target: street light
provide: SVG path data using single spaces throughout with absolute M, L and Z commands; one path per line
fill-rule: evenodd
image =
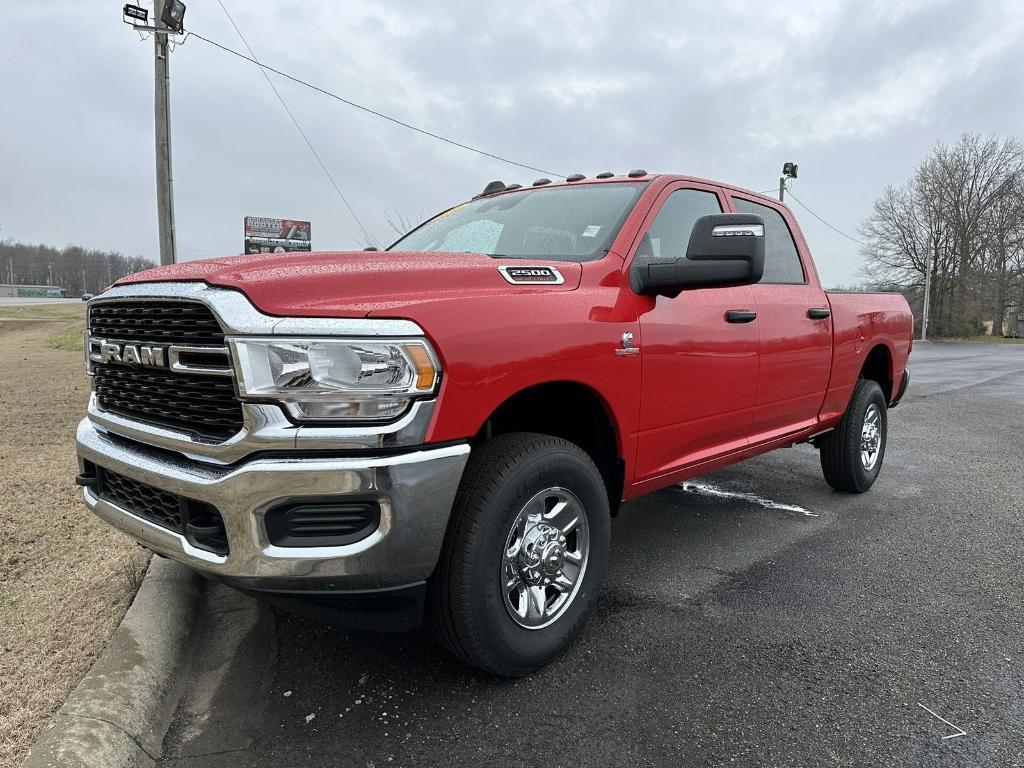
M 164 4 L 160 19 L 167 28 L 174 32 L 181 32 L 183 28 L 183 19 L 185 14 L 186 8 L 185 4 L 179 0 L 170 0 Z
M 786 185 L 786 180 L 790 178 L 797 179 L 798 169 L 798 164 L 791 162 L 787 162 L 783 164 L 782 175 L 779 182 L 779 200 L 784 202 L 784 196 Z
M 148 10 L 140 6 L 132 4 L 125 4 L 123 7 L 123 18 L 126 23 L 133 24 L 140 23 L 144 26 L 148 21 Z

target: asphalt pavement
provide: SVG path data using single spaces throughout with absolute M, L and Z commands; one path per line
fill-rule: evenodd
M 1024 345 L 919 344 L 912 355 L 912 384 L 904 403 L 890 413 L 888 450 L 879 480 L 865 496 L 836 495 L 823 481 L 816 452 L 809 445 L 776 452 L 628 504 L 614 521 L 611 567 L 601 600 L 581 640 L 559 661 L 525 680 L 503 681 L 467 669 L 435 646 L 426 635 L 374 635 L 342 630 L 274 610 L 223 587 L 211 587 L 206 625 L 198 637 L 184 696 L 164 745 L 163 766 L 550 766 L 1024 766 Z

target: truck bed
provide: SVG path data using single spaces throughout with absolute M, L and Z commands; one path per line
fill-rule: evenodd
M 869 355 L 880 346 L 884 348 L 888 360 L 890 379 L 894 382 L 892 396 L 903 378 L 904 364 L 912 348 L 913 318 L 906 300 L 900 293 L 881 293 L 826 291 L 832 314 L 833 337 L 833 357 L 829 385 L 821 412 L 821 421 L 826 422 L 838 421 L 845 409 L 860 371 Z

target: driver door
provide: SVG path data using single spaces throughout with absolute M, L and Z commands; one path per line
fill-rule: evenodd
M 655 487 L 670 484 L 672 474 L 746 448 L 756 402 L 758 367 L 758 327 L 748 316 L 756 311 L 754 288 L 746 286 L 685 289 L 676 298 L 639 296 L 642 373 L 642 388 L 635 481 Z M 647 260 L 671 259 L 685 256 L 690 234 L 698 217 L 723 212 L 725 199 L 716 187 L 688 183 L 668 188 L 654 205 L 634 251 L 633 266 Z

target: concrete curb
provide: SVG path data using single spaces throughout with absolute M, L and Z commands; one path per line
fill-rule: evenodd
M 159 758 L 163 741 L 180 696 L 179 674 L 189 659 L 192 633 L 202 596 L 201 579 L 194 572 L 177 563 L 154 555 L 144 580 L 130 608 L 97 661 L 51 720 L 48 729 L 34 746 L 21 768 L 44 768 L 61 767 L 148 768 Z

